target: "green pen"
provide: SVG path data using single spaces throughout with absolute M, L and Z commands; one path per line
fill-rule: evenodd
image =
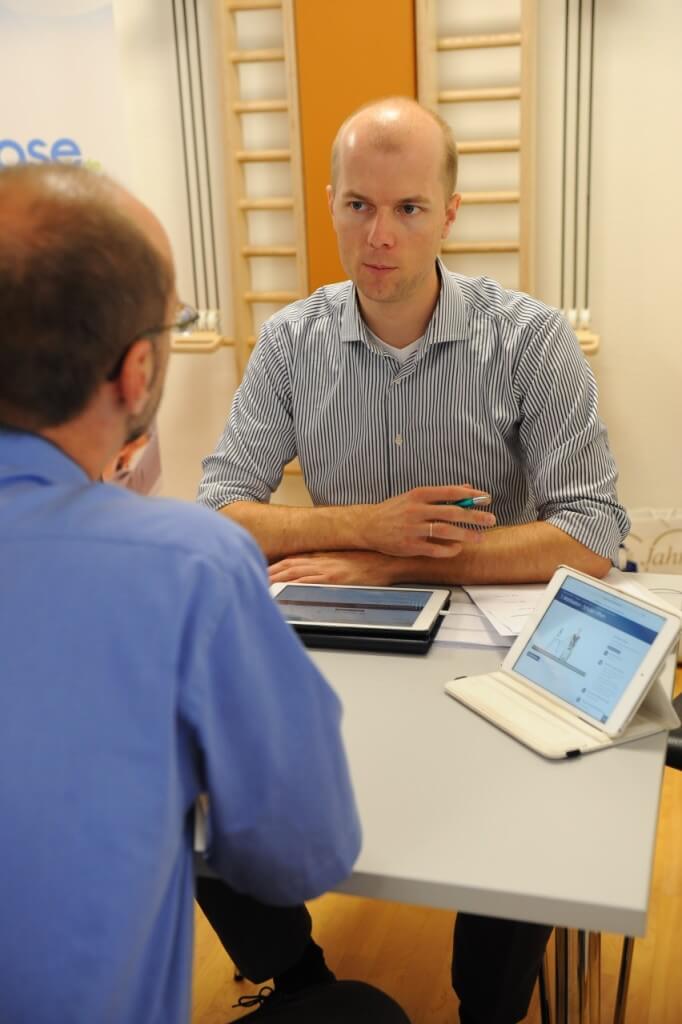
M 461 508 L 471 508 L 476 506 L 489 504 L 490 500 L 490 495 L 480 495 L 478 496 L 471 497 L 448 503 Z

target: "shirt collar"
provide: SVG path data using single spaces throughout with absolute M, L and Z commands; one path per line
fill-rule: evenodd
M 91 482 L 85 470 L 54 444 L 38 435 L 22 431 L 10 430 L 0 427 L 0 481 L 10 476 L 24 475 L 50 483 L 85 484 Z
M 464 340 L 468 337 L 468 321 L 466 303 L 463 294 L 455 276 L 448 271 L 439 257 L 436 262 L 441 284 L 440 294 L 433 314 L 425 332 L 425 344 Z
M 347 300 L 344 305 L 342 311 L 340 330 L 341 342 L 363 341 L 368 344 L 365 329 L 365 325 L 360 312 L 356 287 L 352 282 Z
M 437 257 L 436 264 L 441 284 L 439 297 L 432 316 L 426 328 L 424 347 L 436 343 L 467 339 L 467 315 L 465 299 L 454 275 L 448 272 L 441 260 Z M 351 285 L 348 301 L 344 304 L 341 321 L 341 342 L 362 341 L 368 344 L 365 330 L 365 325 L 361 315 L 355 285 Z

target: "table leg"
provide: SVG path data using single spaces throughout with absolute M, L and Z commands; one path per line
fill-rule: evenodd
M 625 937 L 623 943 L 623 947 L 613 1021 L 613 1024 L 624 1024 L 625 1018 L 627 994 L 628 992 L 634 947 L 634 938 L 630 937 Z
M 589 1016 L 590 1024 L 601 1024 L 601 934 L 597 932 L 589 932 L 588 937 L 587 964 L 587 981 L 589 996 Z
M 548 965 L 547 962 L 547 952 L 545 951 L 538 980 L 541 1024 L 553 1024 L 552 1019 L 552 1011 L 550 993 Z
M 555 928 L 555 1024 L 600 1024 L 601 1004 L 601 934 L 582 931 L 570 931 L 564 928 Z M 617 1019 L 613 1024 L 622 1024 L 622 1019 Z
M 589 1010 L 587 1002 L 588 960 L 587 953 L 589 937 L 589 933 L 582 931 L 577 931 L 577 953 L 575 966 L 577 978 L 577 1004 L 579 1024 L 591 1024 L 589 1017 Z
M 556 1024 L 568 1024 L 568 929 L 556 927 L 555 932 L 555 1018 Z
M 589 1024 L 589 1018 L 587 998 L 587 956 L 588 932 L 570 929 L 568 933 L 568 970 L 567 1019 L 573 1024 Z

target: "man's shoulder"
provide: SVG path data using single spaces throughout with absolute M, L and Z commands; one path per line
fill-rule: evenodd
M 308 296 L 284 307 L 266 321 L 266 329 L 272 334 L 276 334 L 283 329 L 289 332 L 298 328 L 303 330 L 314 329 L 317 322 L 324 322 L 339 317 L 352 294 L 352 282 L 345 281 L 322 286 Z
M 469 315 L 476 314 L 496 320 L 511 327 L 522 329 L 561 315 L 556 308 L 550 306 L 528 294 L 517 290 L 505 288 L 502 284 L 488 277 L 471 277 L 448 271 L 448 276 L 461 293 L 465 302 Z
M 141 496 L 112 484 L 102 484 L 89 489 L 78 518 L 83 520 L 82 539 L 112 547 L 122 553 L 127 550 L 142 564 L 146 559 L 163 562 L 170 571 L 172 564 L 204 563 L 222 572 L 231 571 L 246 563 L 261 567 L 265 564 L 254 541 L 246 531 L 220 514 L 196 504 L 171 498 L 152 498 Z

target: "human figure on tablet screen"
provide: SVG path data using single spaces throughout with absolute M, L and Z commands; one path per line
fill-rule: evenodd
M 572 634 L 565 649 L 563 660 L 569 661 L 572 654 L 580 638 L 581 634 L 580 629 L 578 631 Z

